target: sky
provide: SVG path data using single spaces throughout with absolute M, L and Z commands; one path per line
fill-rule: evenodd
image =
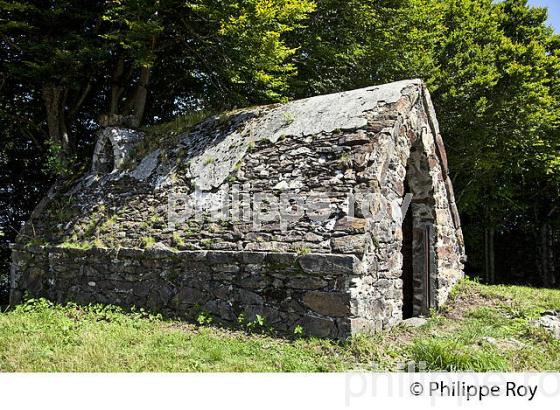
M 556 33 L 560 33 L 560 0 L 528 0 L 529 4 L 535 6 L 544 6 L 548 7 L 549 18 L 548 23 L 555 28 Z

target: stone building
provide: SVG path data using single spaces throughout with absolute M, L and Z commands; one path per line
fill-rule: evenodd
M 210 118 L 183 132 L 141 132 L 109 126 L 100 131 L 91 169 L 87 174 L 55 186 L 37 208 L 13 248 L 10 301 L 17 304 L 26 294 L 46 297 L 58 302 L 103 303 L 140 306 L 189 319 L 205 311 L 223 324 L 236 323 L 241 315 L 251 322 L 258 314 L 280 333 L 289 334 L 299 325 L 309 335 L 341 339 L 357 332 L 387 328 L 408 317 L 423 315 L 444 303 L 451 288 L 463 275 L 464 245 L 442 138 L 428 91 L 420 80 L 410 80 L 269 106 L 241 110 Z

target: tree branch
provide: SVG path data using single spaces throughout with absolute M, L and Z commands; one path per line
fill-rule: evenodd
M 85 99 L 89 93 L 91 89 L 91 79 L 89 79 L 86 86 L 83 91 L 73 108 L 72 108 L 69 113 L 67 118 L 72 119 L 82 105 Z

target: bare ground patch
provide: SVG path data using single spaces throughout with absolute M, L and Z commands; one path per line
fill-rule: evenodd
M 477 285 L 470 284 L 467 286 L 463 284 L 459 284 L 455 294 L 449 299 L 446 306 L 442 310 L 442 316 L 448 319 L 455 320 L 460 320 L 466 317 L 468 313 L 477 308 L 484 307 L 498 307 L 509 300 L 505 298 L 493 297 L 481 294 Z

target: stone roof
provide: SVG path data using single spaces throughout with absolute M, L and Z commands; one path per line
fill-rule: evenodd
M 365 248 L 387 236 L 395 235 L 397 223 L 385 225 L 386 234 L 364 235 L 371 227 L 358 215 L 348 216 L 347 193 L 372 189 L 383 194 L 391 209 L 387 218 L 396 221 L 401 216 L 395 206 L 402 204 L 404 176 L 411 143 L 406 147 L 397 139 L 404 127 L 418 138 L 427 132 L 433 143 L 426 154 L 437 162 L 445 191 L 441 194 L 460 235 L 460 225 L 449 180 L 445 152 L 429 94 L 421 80 L 407 80 L 379 86 L 320 96 L 274 105 L 240 110 L 207 119 L 189 131 L 163 140 L 162 144 L 136 160 L 136 166 L 127 169 L 127 160 L 146 137 L 143 133 L 127 129 L 107 128 L 100 131 L 91 172 L 65 187 L 56 187 L 35 213 L 34 232 L 51 244 L 94 243 L 108 247 L 140 247 L 153 245 L 191 249 L 304 251 L 363 254 Z M 313 191 L 328 192 L 332 211 L 321 224 L 305 219 L 288 224 L 289 232 L 280 232 L 277 220 L 256 232 L 251 221 L 181 221 L 182 225 L 169 224 L 169 194 L 194 198 L 208 206 L 205 210 L 220 208 L 235 184 L 252 187 L 240 191 L 252 194 L 265 192 L 275 194 L 285 191 L 308 194 Z M 102 155 L 113 156 L 113 172 L 100 173 L 101 163 L 109 160 Z M 103 150 L 110 144 L 113 149 Z

